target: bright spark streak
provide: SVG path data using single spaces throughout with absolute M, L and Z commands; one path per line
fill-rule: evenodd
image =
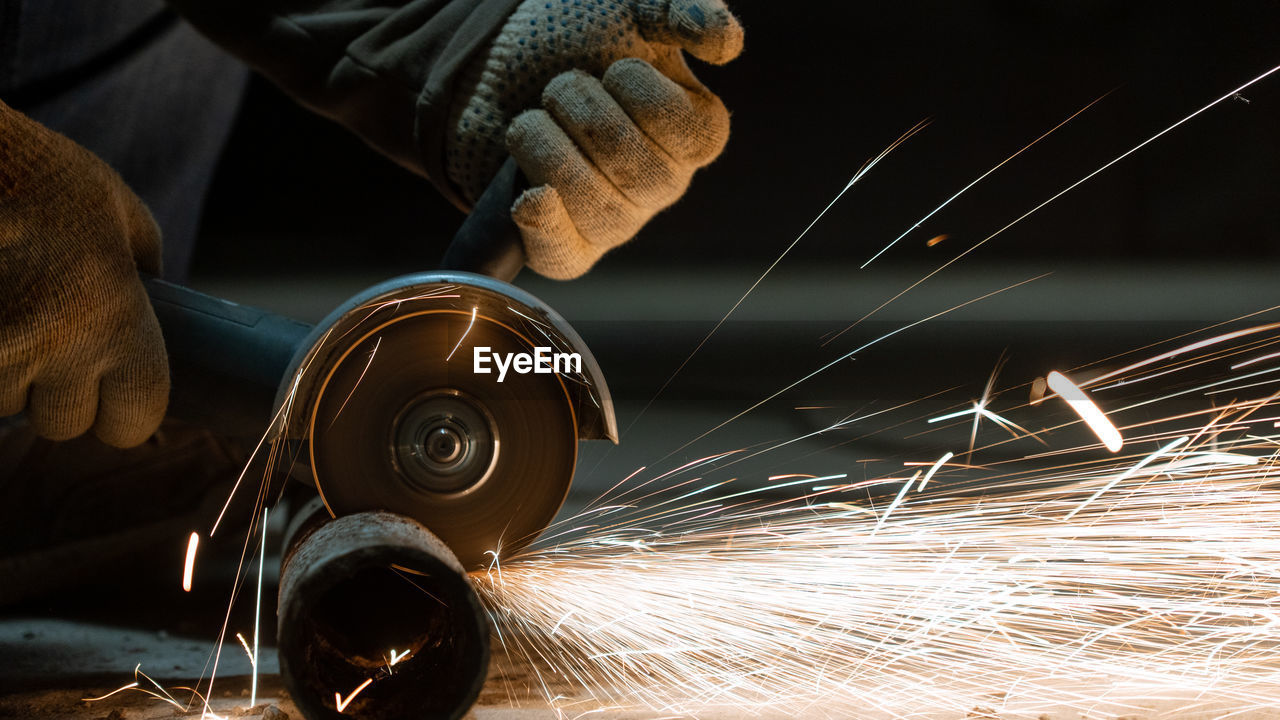
M 1106 416 L 1082 389 L 1058 371 L 1051 371 L 1046 378 L 1049 388 L 1065 400 L 1068 404 L 1082 419 L 1110 452 L 1115 453 L 1123 448 L 1123 439 L 1120 433 Z
M 182 587 L 185 592 L 190 592 L 192 588 L 194 566 L 199 543 L 199 534 L 193 531 L 189 537 L 185 559 L 182 583 Z
M 877 533 L 889 519 L 892 514 L 902 502 L 913 484 L 920 476 L 921 472 L 918 471 L 907 479 L 889 506 L 882 515 L 878 518 L 877 522 L 871 532 L 871 536 L 875 536 Z
M 1201 468 L 1205 466 L 1247 467 L 1257 465 L 1259 461 L 1258 457 L 1233 453 L 1210 452 L 1198 454 L 1171 462 L 1157 468 L 1161 474 L 1184 473 L 1194 468 Z
M 362 370 L 359 376 L 331 421 L 328 427 L 331 429 L 362 382 L 377 354 L 382 338 L 378 337 L 373 348 L 370 352 L 365 366 Z
M 974 414 L 977 412 L 977 408 L 973 407 L 931 418 L 926 421 L 930 424 L 958 418 L 968 415 Z
M 861 265 L 859 269 L 864 269 L 901 240 L 966 192 L 981 182 L 996 171 L 1074 119 L 1110 94 L 1109 92 L 1087 104 L 1061 122 L 984 173 L 954 194 L 911 226 Z M 943 234 L 929 241 L 929 246 L 933 246 L 947 237 Z
M 1095 385 L 1111 378 L 1130 373 L 1134 370 L 1142 368 L 1192 352 L 1229 341 L 1279 328 L 1280 323 L 1271 323 L 1222 334 L 1189 344 L 1167 352 L 1143 360 L 1091 379 L 1083 384 L 1087 386 Z
M 263 433 L 242 470 L 232 488 L 210 531 L 210 538 L 215 535 L 225 515 L 241 485 L 252 463 L 252 459 L 257 456 L 272 435 L 272 428 L 276 428 L 287 415 L 292 403 L 293 393 L 296 389 L 299 378 L 295 378 L 293 387 L 288 397 L 276 411 L 267 431 Z
M 1257 357 L 1231 366 L 1232 371 L 1233 370 L 1260 362 L 1280 357 L 1280 352 L 1276 352 Z
M 875 166 L 907 140 L 925 128 L 928 124 L 927 120 L 918 123 L 870 160 L 865 163 L 836 195 L 764 271 L 699 342 L 692 351 L 672 373 L 649 401 L 629 424 L 623 434 L 629 431 L 670 384 L 750 295 L 839 200 Z
M 397 653 L 396 649 L 391 649 L 390 654 L 390 660 L 389 665 L 394 666 L 404 659 L 410 654 L 411 650 L 407 649 L 401 653 Z
M 1100 488 L 1083 502 L 1066 515 L 1064 519 L 1069 521 L 1099 497 L 1132 476 L 1155 460 L 1169 453 L 1189 440 L 1189 436 L 1184 436 L 1171 442 L 1148 455 Z
M 1187 412 L 1180 397 L 1241 378 L 1233 372 L 1228 378 L 1157 389 L 1151 398 L 1137 397 L 1124 409 L 1147 406 L 1156 418 L 1125 428 L 1129 444 L 1156 441 L 1160 450 L 1142 458 L 1097 459 L 1095 442 L 1021 458 L 956 467 L 985 473 L 1013 461 L 1017 468 L 975 484 L 972 476 L 951 495 L 913 496 L 924 472 L 947 462 L 906 462 L 920 467 L 910 479 L 871 475 L 857 484 L 818 486 L 804 473 L 783 473 L 743 491 L 711 478 L 690 489 L 689 481 L 669 478 L 677 503 L 595 507 L 565 521 L 576 529 L 506 560 L 501 570 L 472 576 L 508 652 L 534 666 L 543 693 L 558 710 L 572 710 L 576 701 L 549 689 L 548 680 L 563 677 L 606 706 L 694 716 L 716 708 L 776 714 L 780 709 L 821 708 L 820 716 L 861 719 L 963 715 L 999 697 L 1000 717 L 1031 715 L 1062 704 L 1079 713 L 1121 715 L 1154 697 L 1182 703 L 1178 714 L 1203 711 L 1221 719 L 1271 705 L 1280 692 L 1280 613 L 1275 611 L 1280 556 L 1273 530 L 1280 521 L 1280 436 L 1255 436 L 1257 423 L 1274 420 L 1280 393 Z M 890 484 L 902 483 L 882 513 L 851 502 L 820 502 L 822 494 Z M 1021 462 L 1064 456 L 1061 465 L 1023 469 Z M 787 485 L 807 494 L 780 500 L 775 491 Z M 1234 354 L 1206 349 L 1222 368 Z M 1176 411 L 1160 418 L 1160 402 Z M 1208 367 L 1192 356 L 1186 367 Z
M 263 573 L 265 565 L 265 551 L 267 539 L 268 515 L 268 510 L 265 506 L 262 513 L 261 538 L 255 607 L 253 652 L 251 656 L 251 660 L 257 657 L 259 648 L 260 623 L 262 608 Z M 251 693 L 250 707 L 256 707 L 256 694 L 258 682 L 258 669 L 255 660 L 252 664 Z
M 176 708 L 180 714 L 187 714 L 189 708 L 176 700 L 171 693 L 141 670 L 141 664 L 137 664 L 134 671 L 135 681 L 114 690 L 104 695 L 93 698 L 83 698 L 81 702 L 96 702 L 129 690 L 134 690 Z M 204 716 L 213 718 L 213 720 L 228 720 L 227 718 L 209 712 L 205 698 L 192 688 L 181 687 L 174 689 L 188 690 L 192 692 L 194 698 L 198 698 L 205 703 Z M 137 678 L 142 678 L 155 687 L 155 691 L 143 686 Z
M 357 687 L 344 699 L 342 697 L 340 693 L 335 692 L 335 703 L 337 711 L 342 714 L 353 699 L 362 691 L 373 682 L 373 678 L 368 678 Z
M 859 353 L 895 335 L 970 305 L 1046 277 L 1046 273 L 985 294 L 897 328 L 874 339 L 837 358 L 795 381 L 735 415 L 706 431 L 664 456 L 669 457 L 742 417 L 805 382 L 839 364 L 852 358 Z
M 131 689 L 137 688 L 140 684 L 136 681 L 128 684 L 99 697 L 89 698 L 82 698 L 81 702 L 96 702 L 113 696 L 118 693 Z
M 917 491 L 923 491 L 929 481 L 940 468 L 955 455 L 949 450 L 943 455 L 930 467 L 921 480 Z
M 256 660 L 255 653 L 252 651 L 242 633 L 236 633 L 236 636 L 245 652 L 256 675 Z M 251 700 L 250 707 L 252 707 L 257 704 Z
M 469 323 L 466 329 L 446 358 L 447 363 L 469 334 L 474 324 L 476 318 L 478 307 L 473 307 Z
M 1009 431 L 1014 437 L 1019 437 L 1014 430 L 1020 431 L 1027 436 L 1035 437 L 1034 433 L 1000 415 L 989 410 L 981 403 L 975 402 L 973 407 L 931 418 L 925 421 L 931 424 L 970 415 L 977 417 L 983 417 Z
M 1248 81 L 1235 90 L 1214 100 L 1184 117 L 1094 170 L 1021 215 L 944 263 L 867 313 L 850 327 L 856 326 L 979 248 L 1017 225 L 1021 222 L 1111 167 L 1189 121 L 1226 100 L 1234 93 L 1251 86 L 1280 70 L 1278 65 Z

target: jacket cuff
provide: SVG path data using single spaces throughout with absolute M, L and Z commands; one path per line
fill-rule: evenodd
M 494 38 L 521 0 L 482 0 L 453 35 L 437 63 L 433 66 L 422 91 L 416 112 L 415 141 L 420 150 L 425 172 L 438 190 L 454 205 L 464 212 L 470 212 L 472 206 L 460 189 L 451 182 L 445 169 L 445 139 L 447 135 L 447 122 L 451 112 L 458 77 L 470 63 Z
M 169 0 L 197 29 L 266 76 L 302 104 L 342 124 L 391 160 L 428 178 L 457 207 L 468 209 L 460 191 L 449 182 L 444 168 L 444 134 L 457 78 L 471 59 L 495 36 L 520 0 L 406 0 L 390 5 L 384 0 Z

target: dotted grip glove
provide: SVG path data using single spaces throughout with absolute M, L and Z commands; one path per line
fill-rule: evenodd
M 529 267 L 548 277 L 567 280 L 584 274 L 606 251 L 631 239 L 653 215 L 675 202 L 685 191 L 694 172 L 718 156 L 728 140 L 729 116 L 724 104 L 691 74 L 681 50 L 709 63 L 722 64 L 735 58 L 743 48 L 743 29 L 720 0 L 523 0 L 489 47 L 463 72 L 446 139 L 446 166 L 450 178 L 472 203 L 479 197 L 509 150 L 532 186 L 515 201 L 511 212 L 522 233 Z
M 139 444 L 154 432 L 165 413 L 169 386 L 168 367 L 160 329 L 137 273 L 159 273 L 159 231 L 146 208 L 115 172 L 84 148 L 0 103 L 0 417 L 24 412 L 34 431 L 52 440 L 70 439 L 91 429 L 102 441 L 122 448 Z

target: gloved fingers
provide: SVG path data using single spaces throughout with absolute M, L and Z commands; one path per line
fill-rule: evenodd
M 507 134 L 507 147 L 532 185 L 549 185 L 555 188 L 578 232 L 589 242 L 607 249 L 628 240 L 647 218 L 644 211 L 629 200 L 586 157 L 546 110 L 530 110 L 521 114 L 512 122 Z
M 167 357 L 157 321 L 153 315 L 143 319 L 142 331 L 135 346 L 124 355 L 124 360 L 103 374 L 99 388 L 100 400 L 92 427 L 94 434 L 106 444 L 123 448 L 133 447 L 143 442 L 155 432 L 163 419 L 167 408 L 170 383 Z
M 678 47 L 706 62 L 722 65 L 736 58 L 742 51 L 744 39 L 743 28 L 722 0 L 633 0 L 633 10 L 641 35 L 650 42 Z
M 729 114 L 722 101 L 694 79 L 676 50 L 659 55 L 660 68 L 633 57 L 617 61 L 607 69 L 602 80 L 603 86 L 637 125 L 672 157 L 699 167 L 708 164 L 722 152 L 729 138 Z M 682 66 L 693 86 L 679 82 L 680 78 L 670 76 Z
M 648 207 L 665 207 L 679 197 L 687 187 L 692 171 L 684 169 L 640 128 L 609 93 L 600 80 L 582 71 L 574 70 L 556 76 L 544 89 L 542 103 L 556 122 L 616 189 L 637 205 Z
M 512 216 L 521 231 L 528 266 L 536 272 L 551 279 L 570 280 L 585 274 L 603 254 L 603 250 L 587 241 L 578 231 L 558 192 L 551 186 L 541 185 L 525 190 L 513 205 Z
M 135 262 L 139 271 L 158 276 L 161 272 L 161 237 L 159 229 L 152 215 L 140 199 L 132 191 L 116 192 L 123 227 Z
M 31 387 L 26 412 L 27 418 L 33 430 L 40 436 L 56 441 L 68 440 L 83 434 L 93 425 L 98 403 L 98 379 L 95 373 L 82 373 L 38 379 Z
M 0 417 L 6 417 L 20 413 L 26 407 L 30 390 L 30 384 L 31 374 L 29 369 L 0 370 Z

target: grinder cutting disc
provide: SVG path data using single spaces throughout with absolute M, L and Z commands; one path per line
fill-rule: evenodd
M 397 313 L 383 322 L 364 322 L 318 382 L 310 414 L 310 461 L 319 493 L 332 514 L 341 515 L 368 510 L 389 510 L 415 518 L 444 540 L 467 568 L 479 567 L 490 560 L 490 550 L 507 556 L 530 541 L 551 522 L 567 495 L 576 460 L 577 426 L 570 397 L 558 374 L 508 372 L 500 383 L 496 373 L 474 373 L 473 348 L 487 346 L 492 354 L 533 353 L 535 343 L 485 309 L 479 312 L 444 307 Z

